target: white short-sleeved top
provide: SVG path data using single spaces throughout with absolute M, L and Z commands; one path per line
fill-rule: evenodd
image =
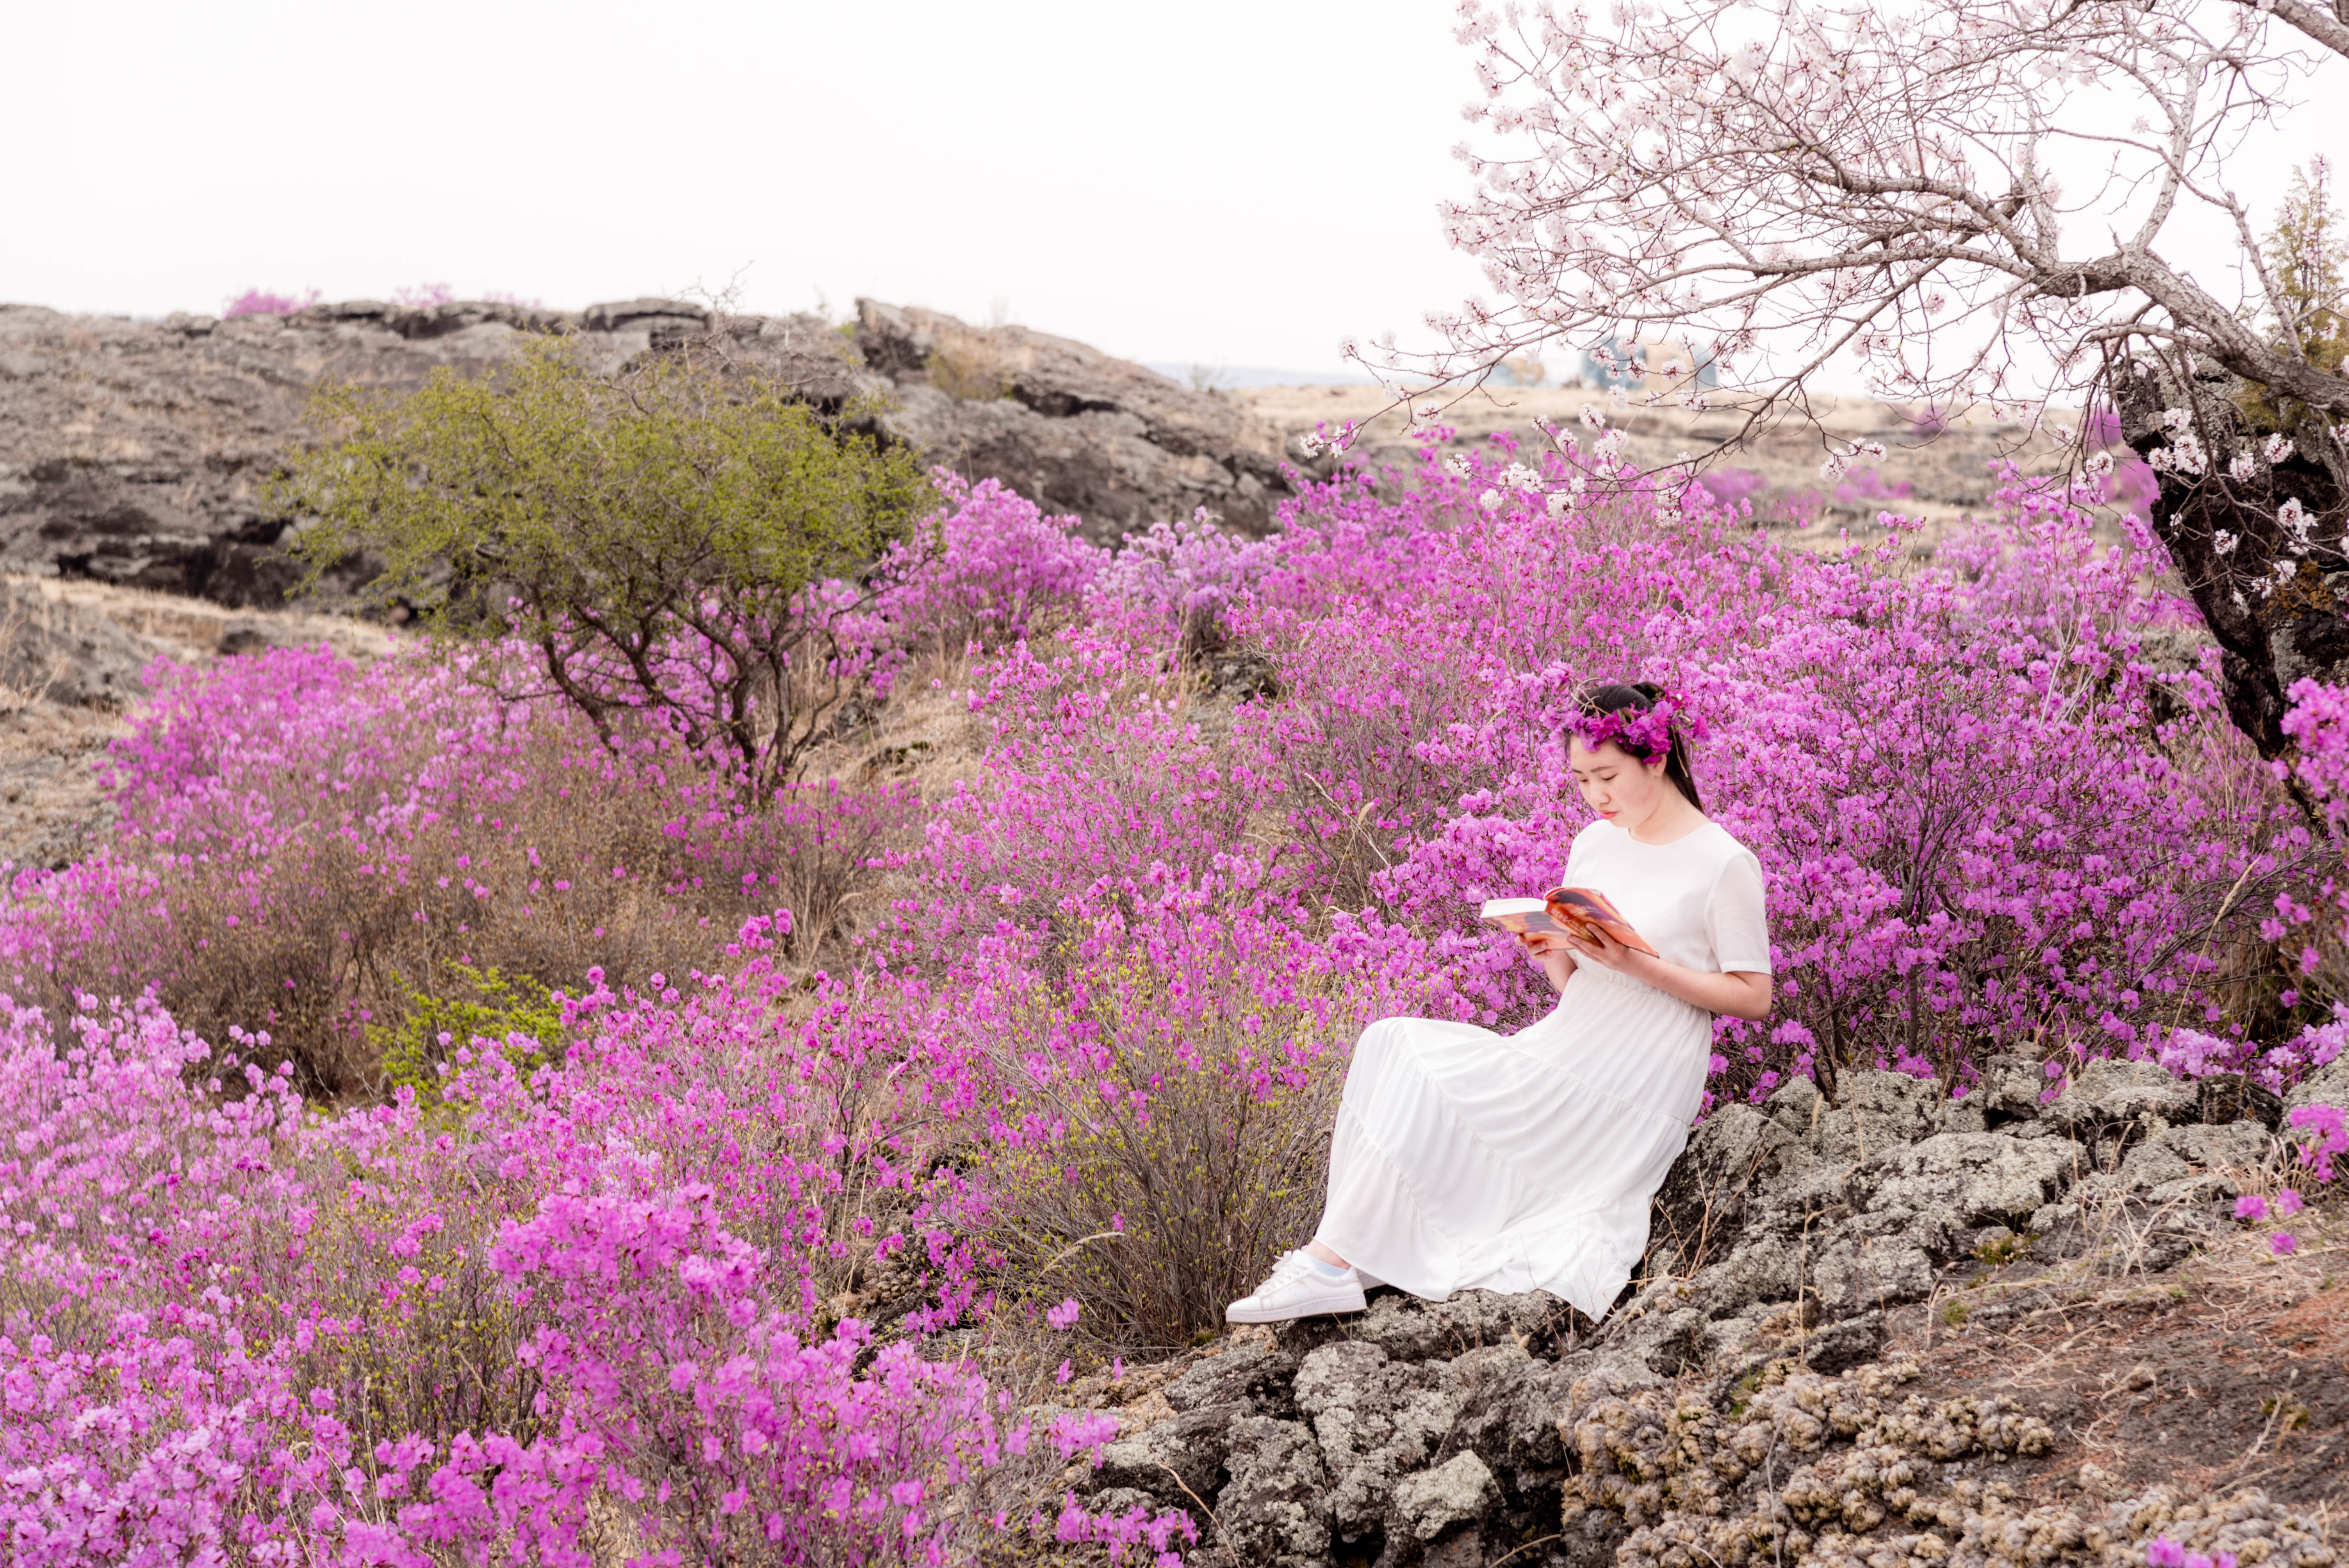
M 1580 830 L 1573 842 L 1562 885 L 1594 888 L 1605 893 L 1666 960 L 1702 972 L 1772 972 L 1763 878 L 1757 857 L 1727 830 L 1710 821 L 1668 844 L 1645 843 L 1603 818 Z

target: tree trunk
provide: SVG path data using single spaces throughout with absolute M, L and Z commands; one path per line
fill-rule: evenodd
M 2306 676 L 2334 684 L 2349 680 L 2349 555 L 2344 549 L 2344 488 L 2315 454 L 2328 442 L 2318 426 L 2294 432 L 2293 454 L 2272 468 L 2258 453 L 2267 436 L 2244 413 L 2244 382 L 2210 366 L 2182 378 L 2172 366 L 2141 357 L 2122 366 L 2113 388 L 2124 439 L 2142 458 L 2170 444 L 2162 411 L 2187 407 L 2209 455 L 2207 473 L 2160 472 L 2151 521 L 2221 650 L 2220 674 L 2230 715 L 2266 759 L 2282 757 L 2292 748 L 2282 727 L 2291 685 Z M 2284 501 L 2297 498 L 2312 521 L 2305 552 L 2296 557 L 2278 513 Z M 2230 477 L 2229 462 L 2246 449 L 2257 459 L 2247 480 Z M 2279 585 L 2276 569 L 2297 561 L 2297 572 Z

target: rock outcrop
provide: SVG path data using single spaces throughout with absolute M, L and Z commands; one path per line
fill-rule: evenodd
M 481 376 L 507 361 L 523 333 L 572 333 L 601 364 L 613 366 L 708 335 L 715 350 L 777 371 L 811 400 L 836 407 L 860 393 L 886 397 L 885 431 L 973 477 L 997 477 L 1053 510 L 1079 513 L 1097 541 L 1206 507 L 1238 529 L 1263 529 L 1282 486 L 1278 434 L 1247 407 L 1067 340 L 1017 327 L 978 329 L 938 314 L 859 301 L 857 320 L 719 315 L 688 302 L 646 298 L 563 313 L 487 301 L 409 308 L 367 300 L 316 305 L 291 315 L 172 315 L 157 323 L 0 304 L 0 571 L 94 580 L 200 596 L 231 605 L 275 606 L 299 575 L 274 549 L 288 522 L 265 505 L 265 481 L 303 437 L 302 414 L 312 389 L 331 381 L 399 391 L 419 386 L 436 368 Z
M 2177 1080 L 2152 1064 L 2097 1063 L 2045 1102 L 2038 1063 L 1996 1057 L 1975 1093 L 1957 1102 L 1902 1074 L 1851 1073 L 1834 1105 L 1797 1080 L 1764 1106 L 1721 1107 L 1700 1127 L 1658 1201 L 1655 1245 L 1641 1280 L 1598 1326 L 1551 1297 L 1466 1292 L 1440 1304 L 1379 1290 L 1363 1314 L 1238 1331 L 1205 1357 L 1070 1390 L 1091 1404 L 1123 1403 L 1121 1430 L 1098 1468 L 1071 1476 L 1097 1509 L 1184 1508 L 1241 1561 L 1307 1568 L 1350 1563 L 1656 1568 L 1811 1563 L 1891 1567 L 2139 1563 L 2157 1533 L 2196 1550 L 2316 1568 L 2334 1561 L 2317 1524 L 2251 1491 L 2213 1501 L 2161 1484 L 2123 1488 L 2094 1464 L 2064 1471 L 2073 1499 L 2057 1503 L 2027 1474 L 2058 1447 L 2063 1409 L 1992 1390 L 1931 1398 L 1912 1390 L 1920 1367 L 1887 1347 L 1889 1318 L 1992 1263 L 2066 1262 L 2081 1278 L 2162 1271 L 2234 1225 L 2230 1200 L 2273 1158 L 2279 1102 Z M 2013 1299 L 1982 1305 L 1981 1321 L 2024 1310 Z

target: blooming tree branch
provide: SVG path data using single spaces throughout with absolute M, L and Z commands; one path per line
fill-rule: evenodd
M 2035 417 L 2050 397 L 2089 398 L 2131 351 L 2191 354 L 2315 408 L 2349 416 L 2349 380 L 2312 365 L 2292 338 L 2262 332 L 2256 317 L 2286 310 L 2226 168 L 2246 132 L 2273 119 L 2325 55 L 2349 54 L 2349 28 L 2327 9 L 2292 0 L 2220 5 L 2055 0 L 1928 0 L 1899 6 L 1775 0 L 1617 0 L 1608 17 L 1463 1 L 1459 36 L 1475 50 L 1484 95 L 1465 114 L 1488 138 L 1456 150 L 1476 188 L 1443 210 L 1449 238 L 1481 261 L 1496 296 L 1428 318 L 1446 346 L 1429 355 L 1352 345 L 1358 359 L 1455 392 L 1479 383 L 1502 359 L 1556 343 L 1584 349 L 1658 379 L 1642 343 L 1681 342 L 1718 367 L 1720 386 L 1747 414 L 1731 445 L 1780 416 L 1808 417 L 1804 391 L 1828 362 L 1849 350 L 1878 394 Z M 2179 232 L 2215 222 L 2239 240 L 2249 294 L 2222 298 L 2178 262 Z M 1693 364 L 1647 397 L 1698 401 Z

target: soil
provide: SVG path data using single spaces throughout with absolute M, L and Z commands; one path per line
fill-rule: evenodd
M 1923 1373 L 1907 1390 L 1933 1399 L 2005 1393 L 2035 1409 L 2059 1434 L 2057 1448 L 2043 1457 L 1991 1468 L 2033 1501 L 2131 1495 L 2158 1481 L 2207 1496 L 2254 1485 L 2282 1504 L 2313 1512 L 2349 1507 L 2349 1244 L 2320 1238 L 2349 1232 L 2348 1215 L 2322 1216 L 2313 1206 L 2300 1218 L 2301 1252 L 2287 1259 L 2271 1255 L 2265 1230 L 2249 1228 L 2162 1274 L 2084 1282 L 2076 1266 L 1988 1268 L 1933 1301 L 1896 1314 L 1884 1358 L 1912 1357 Z

